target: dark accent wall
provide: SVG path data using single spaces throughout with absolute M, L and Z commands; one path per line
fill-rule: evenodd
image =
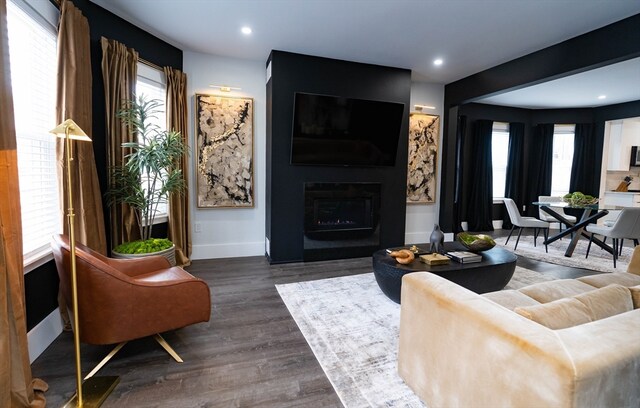
M 295 166 L 290 164 L 291 137 L 294 96 L 295 92 L 301 92 L 404 103 L 405 107 L 401 134 L 408 134 L 408 119 L 412 73 L 408 70 L 303 55 L 273 50 L 266 65 L 271 64 L 271 77 L 267 84 L 267 118 L 266 233 L 270 243 L 270 261 L 274 263 L 298 261 L 303 260 L 304 182 L 381 182 L 381 248 L 404 244 L 406 201 L 407 139 L 400 137 L 395 167 L 359 167 Z M 370 249 L 365 255 L 354 250 L 352 256 L 371 255 Z
M 453 220 L 456 166 L 455 161 L 455 141 L 459 111 L 465 104 L 486 96 L 494 95 L 626 60 L 640 56 L 640 13 L 630 17 L 571 39 L 470 76 L 445 86 L 445 113 L 443 122 L 445 139 L 443 143 L 439 222 L 442 229 L 447 232 L 453 231 Z M 571 113 L 553 109 L 553 113 L 542 111 L 531 117 L 531 123 L 559 123 L 579 123 L 585 116 L 581 113 Z M 604 130 L 605 113 L 600 114 L 597 109 L 590 111 L 598 134 L 602 138 Z M 633 108 L 621 107 L 612 110 L 622 109 L 631 112 Z M 611 111 L 610 115 L 618 115 Z M 630 113 L 627 117 L 636 115 Z
M 92 105 L 93 124 L 90 135 L 92 139 L 100 187 L 103 195 L 107 188 L 108 179 L 107 158 L 107 148 L 105 132 L 105 98 L 101 67 L 102 53 L 100 41 L 101 36 L 117 40 L 139 52 L 140 57 L 161 67 L 169 66 L 182 70 L 183 58 L 181 50 L 157 38 L 110 12 L 87 0 L 72 0 L 88 19 L 90 30 L 91 64 L 92 68 Z M 25 275 L 25 292 L 28 330 L 32 328 L 57 307 L 58 277 L 53 260 Z M 103 202 L 105 210 L 105 225 L 109 225 L 109 212 L 105 202 Z M 157 233 L 166 232 L 166 224 L 154 227 Z M 107 243 L 111 241 L 108 235 Z

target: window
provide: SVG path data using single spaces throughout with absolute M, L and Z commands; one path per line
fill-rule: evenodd
M 156 99 L 162 101 L 162 106 L 158 107 L 160 111 L 156 117 L 150 119 L 158 128 L 163 130 L 167 128 L 166 107 L 166 79 L 164 73 L 145 64 L 138 63 L 138 73 L 136 85 L 136 96 L 139 97 L 143 94 L 147 100 Z M 168 203 L 164 202 L 159 204 L 156 212 L 155 223 L 167 222 L 168 213 Z
M 23 254 L 26 266 L 50 251 L 50 241 L 52 235 L 61 231 L 56 168 L 56 139 L 49 131 L 56 126 L 55 109 L 56 105 L 57 61 L 56 41 L 57 10 L 48 2 L 33 1 L 33 7 L 24 0 L 10 0 L 7 4 L 9 51 L 16 131 L 21 204 L 23 244 Z
M 509 123 L 495 122 L 493 123 L 492 140 L 492 161 L 493 183 L 493 199 L 500 199 L 505 197 L 506 175 L 508 158 L 509 140 Z
M 553 147 L 552 174 L 551 196 L 563 196 L 569 192 L 570 179 L 573 159 L 574 145 L 575 125 L 554 125 Z

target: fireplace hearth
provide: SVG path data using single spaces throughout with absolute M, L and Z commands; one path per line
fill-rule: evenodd
M 379 247 L 380 199 L 380 183 L 305 183 L 304 197 L 305 201 L 304 222 L 304 240 L 305 260 L 315 259 L 322 256 L 321 252 L 353 249 L 354 248 Z

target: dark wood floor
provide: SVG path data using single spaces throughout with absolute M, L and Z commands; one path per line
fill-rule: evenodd
M 129 342 L 121 351 L 98 375 L 119 375 L 121 381 L 103 406 L 108 407 L 342 407 L 339 399 L 276 290 L 274 284 L 312 280 L 371 272 L 371 258 L 276 265 L 269 265 L 263 256 L 245 258 L 196 261 L 187 269 L 193 274 L 207 281 L 211 289 L 212 307 L 211 321 L 164 334 L 165 338 L 185 360 L 183 364 L 176 363 L 151 338 Z M 32 365 L 33 375 L 46 381 L 50 388 L 46 395 L 49 407 L 60 407 L 75 391 L 72 334 L 64 332 Z M 571 278 L 594 273 L 580 269 L 559 266 L 520 257 L 517 265 L 559 278 Z M 82 344 L 83 374 L 87 373 L 112 348 Z M 505 235 L 497 230 L 493 236 Z

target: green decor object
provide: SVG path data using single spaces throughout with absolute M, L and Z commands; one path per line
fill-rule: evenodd
M 563 196 L 563 201 L 568 203 L 570 206 L 581 207 L 592 205 L 596 204 L 599 199 L 590 195 L 586 195 L 581 192 L 573 192 Z
M 132 245 L 137 253 L 142 250 L 154 251 L 161 244 L 152 238 L 152 230 L 159 204 L 166 203 L 170 194 L 183 194 L 186 188 L 184 177 L 179 165 L 181 159 L 187 152 L 187 147 L 180 132 L 164 130 L 153 122 L 164 103 L 157 99 L 147 100 L 143 95 L 138 98 L 124 102 L 123 107 L 117 115 L 128 129 L 136 135 L 136 141 L 121 143 L 126 155 L 122 165 L 111 169 L 110 187 L 106 195 L 109 205 L 125 203 L 134 209 L 139 226 L 139 231 L 142 243 L 125 243 L 127 248 Z
M 124 243 L 118 246 L 113 250 L 121 254 L 144 254 L 148 253 L 161 251 L 172 247 L 173 243 L 167 239 L 152 238 L 144 241 L 140 240 Z
M 474 252 L 478 252 L 488 250 L 494 247 L 496 243 L 492 237 L 488 235 L 482 234 L 478 234 L 476 235 L 465 232 L 461 232 L 456 235 L 458 241 L 464 245 L 469 250 Z

